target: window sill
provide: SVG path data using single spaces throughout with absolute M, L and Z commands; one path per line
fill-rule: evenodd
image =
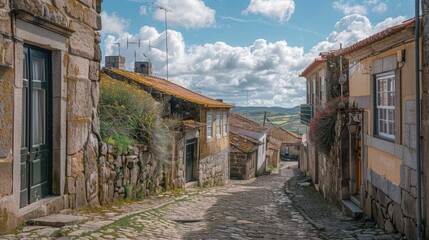
M 209 136 L 208 138 L 207 136 L 207 141 L 205 142 L 209 143 L 213 141 L 213 138 Z
M 373 137 L 381 140 L 387 141 L 393 143 L 395 143 L 395 138 L 385 137 L 387 136 L 377 135 L 375 133 Z

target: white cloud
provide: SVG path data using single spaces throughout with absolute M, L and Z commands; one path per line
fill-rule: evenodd
M 295 4 L 293 0 L 251 0 L 249 6 L 241 13 L 245 15 L 249 13 L 258 14 L 271 18 L 276 19 L 281 23 L 289 20 L 294 12 L 295 10 Z
M 108 14 L 108 13 L 104 11 L 102 12 L 101 13 L 102 25 L 103 27 L 101 31 L 102 34 L 123 34 L 128 26 L 129 26 L 129 20 L 126 20 L 116 15 L 116 13 Z
M 147 7 L 145 6 L 141 6 L 139 10 L 139 14 L 143 16 L 147 15 Z
M 341 42 L 345 47 L 384 29 L 404 21 L 405 17 L 390 18 L 374 25 L 364 16 L 355 14 L 344 17 L 335 24 L 333 31 L 326 40 L 316 44 L 308 53 L 301 47 L 290 46 L 286 41 L 269 42 L 263 39 L 258 39 L 248 46 L 231 46 L 224 42 L 207 43 L 203 45 L 196 45 L 186 46 L 184 38 L 180 32 L 172 30 L 168 31 L 169 55 L 169 80 L 213 98 L 222 98 L 227 102 L 239 105 L 247 105 L 246 93 L 242 90 L 254 90 L 249 92 L 249 105 L 261 105 L 291 107 L 305 102 L 305 80 L 297 76 L 308 66 L 321 51 L 338 49 Z M 124 33 L 120 35 L 111 34 L 105 37 L 104 52 L 108 54 L 117 54 L 117 46 L 105 43 L 110 42 L 119 42 L 125 47 L 127 37 L 134 42 L 140 38 L 143 43 L 141 49 L 134 45 L 121 49 L 121 54 L 127 58 L 127 68 L 132 71 L 134 62 L 134 51 L 137 51 L 139 61 L 147 60 L 142 53 L 146 54 L 152 61 L 155 75 L 161 77 L 166 77 L 165 44 L 165 32 L 159 32 L 153 27 L 143 26 L 137 34 Z M 148 47 L 150 41 L 151 51 Z
M 372 11 L 380 14 L 386 12 L 388 8 L 388 5 L 385 3 L 379 3 L 379 4 L 373 7 L 372 10 Z
M 356 14 L 365 15 L 368 13 L 368 9 L 371 9 L 371 11 L 380 14 L 386 12 L 388 8 L 388 6 L 385 0 L 366 0 L 362 1 L 359 5 L 355 0 L 339 0 L 334 2 L 333 3 L 332 5 L 334 9 L 336 9 L 342 11 L 344 15 Z
M 335 25 L 334 30 L 329 36 L 326 41 L 323 41 L 314 46 L 310 52 L 314 52 L 314 53 L 338 49 L 340 45 L 340 43 L 345 47 L 349 46 L 363 39 L 383 30 L 387 28 L 401 23 L 407 19 L 405 17 L 401 16 L 394 18 L 388 18 L 381 22 L 373 26 L 367 17 L 356 14 L 352 14 L 344 17 L 339 21 Z
M 181 26 L 187 29 L 193 29 L 204 28 L 214 26 L 215 22 L 215 10 L 206 6 L 204 1 L 196 0 L 157 0 L 155 4 L 166 8 L 171 11 L 167 13 L 168 15 L 168 25 Z M 154 13 L 154 18 L 160 21 L 165 21 L 165 11 L 161 9 L 156 9 Z
M 354 14 L 360 14 L 365 15 L 367 12 L 366 7 L 363 5 L 355 4 L 354 1 L 342 0 L 338 1 L 333 2 L 333 8 L 342 11 L 345 15 Z

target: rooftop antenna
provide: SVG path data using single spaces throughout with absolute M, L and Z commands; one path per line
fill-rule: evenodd
M 146 4 L 155 8 L 157 8 L 163 10 L 165 14 L 165 24 L 166 42 L 166 77 L 167 81 L 169 79 L 168 74 L 169 74 L 168 71 L 168 27 L 167 16 L 167 12 L 172 12 L 171 10 L 165 7 L 155 4 L 147 2 Z
M 139 49 L 141 45 L 141 41 L 140 38 L 139 38 L 138 42 L 133 42 L 129 41 L 129 39 L 127 36 L 127 49 L 128 49 L 130 44 L 134 44 L 139 46 L 138 47 Z

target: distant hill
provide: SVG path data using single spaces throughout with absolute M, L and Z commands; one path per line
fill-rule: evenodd
M 295 132 L 299 132 L 301 134 L 305 132 L 305 125 L 300 124 L 300 115 L 299 117 L 300 108 L 299 106 L 291 108 L 273 107 L 244 107 L 238 106 L 232 110 L 232 112 L 249 118 L 258 123 L 262 124 L 264 119 L 264 113 L 267 112 L 267 116 L 266 127 L 275 127 L 280 126 L 286 129 Z

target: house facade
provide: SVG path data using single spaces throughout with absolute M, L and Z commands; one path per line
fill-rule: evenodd
M 238 114 L 230 113 L 230 131 L 253 139 L 262 143 L 258 148 L 257 153 L 256 170 L 256 174 L 259 175 L 264 173 L 266 169 L 266 161 L 267 139 L 267 130 L 269 129 L 249 119 Z
M 282 127 L 276 127 L 268 130 L 269 135 L 271 140 L 273 138 L 279 142 L 280 144 L 279 148 L 280 150 L 280 155 L 285 156 L 283 157 L 299 156 L 299 148 L 301 141 L 301 137 L 294 133 L 285 129 Z
M 258 152 L 258 147 L 264 143 L 256 140 L 234 132 L 230 131 L 230 143 L 231 147 L 230 156 L 230 175 L 231 179 L 236 179 L 247 180 L 255 177 Z
M 323 112 L 327 104 L 341 96 L 348 96 L 347 71 L 347 59 L 334 55 L 329 52 L 320 53 L 321 56 L 315 59 L 299 76 L 306 78 L 307 88 L 307 103 L 301 106 L 301 123 L 307 126 L 307 130 L 301 142 L 300 151 L 299 166 L 301 170 L 310 176 L 317 189 L 321 192 L 323 196 L 333 202 L 337 202 L 341 199 L 342 191 L 341 184 L 337 183 L 338 179 L 342 179 L 342 175 L 343 162 L 337 160 L 337 158 L 346 160 L 348 152 L 347 151 L 348 144 L 341 140 L 349 136 L 344 132 L 339 132 L 337 139 L 342 139 L 332 142 L 332 151 L 328 154 L 322 154 L 318 146 L 311 140 L 310 131 L 310 122 L 318 113 Z M 343 79 L 343 85 L 341 86 L 339 79 L 341 75 Z
M 357 196 L 356 204 L 364 210 L 366 215 L 375 219 L 378 226 L 390 232 L 396 230 L 406 235 L 410 239 L 416 239 L 416 181 L 417 177 L 416 166 L 416 142 L 419 138 L 416 134 L 416 112 L 414 71 L 415 67 L 414 35 L 415 21 L 412 19 L 378 33 L 351 46 L 334 53 L 343 56 L 349 60 L 349 65 L 350 102 L 360 111 L 354 112 L 350 109 L 348 125 L 356 125 L 355 131 L 350 133 L 349 148 L 349 194 Z
M 96 138 L 98 131 L 96 112 L 98 101 L 99 64 L 101 59 L 101 52 L 99 47 L 100 37 L 97 31 L 101 29 L 101 0 L 68 1 L 62 0 L 53 1 L 31 0 L 0 1 L 0 11 L 2 16 L 0 20 L 0 43 L 2 47 L 0 70 L 0 232 L 10 230 L 18 225 L 18 220 L 48 214 L 64 208 L 81 206 L 79 198 L 87 195 L 86 186 L 92 186 L 95 182 L 90 177 L 91 173 L 84 173 L 80 164 L 86 156 L 85 148 L 89 138 Z M 97 189 L 93 188 L 88 196 L 94 196 Z M 66 190 L 66 185 L 79 190 L 73 191 Z M 80 173 L 72 176 L 71 172 Z
M 147 92 L 154 98 L 159 101 L 166 102 L 165 117 L 178 116 L 183 123 L 175 142 L 176 149 L 173 157 L 172 162 L 177 162 L 182 166 L 180 171 L 174 174 L 184 175 L 185 182 L 196 182 L 200 186 L 224 185 L 229 179 L 229 110 L 234 106 L 207 97 L 193 92 L 176 84 L 163 79 L 113 68 L 108 69 L 104 69 L 103 72 L 115 80 L 137 84 L 143 90 Z M 177 183 L 176 186 L 180 188 L 182 184 Z

